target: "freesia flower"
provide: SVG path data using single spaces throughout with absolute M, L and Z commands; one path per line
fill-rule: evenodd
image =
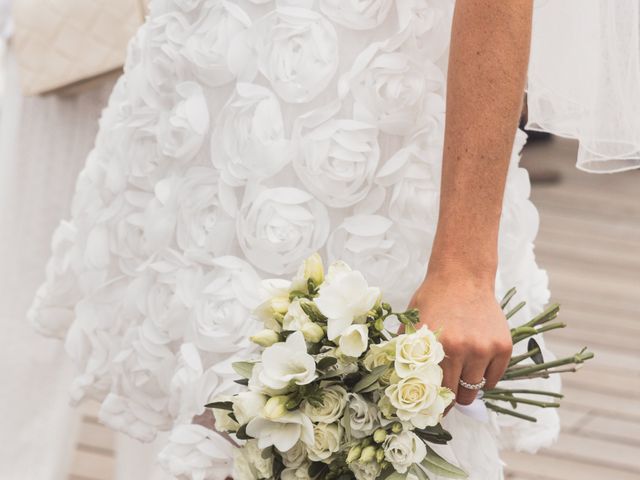
M 316 378 L 316 365 L 312 356 L 307 353 L 307 347 L 302 332 L 295 332 L 289 336 L 285 342 L 277 343 L 266 349 L 262 355 L 262 369 L 259 375 L 260 382 L 272 390 L 285 390 L 290 384 L 303 385 L 310 383 Z
M 328 339 L 332 340 L 341 335 L 355 320 L 364 316 L 375 306 L 380 296 L 380 290 L 375 287 L 369 287 L 363 275 L 357 271 L 352 271 L 344 262 L 336 262 L 330 266 L 328 276 L 319 291 L 319 295 L 314 300 L 319 309 L 328 319 Z
M 264 449 L 274 445 L 279 451 L 286 451 L 290 449 L 301 439 L 306 445 L 314 445 L 314 432 L 313 425 L 310 419 L 300 411 L 293 411 L 274 419 L 268 419 L 260 416 L 255 418 L 248 423 L 246 430 L 247 434 L 257 439 L 259 448 Z

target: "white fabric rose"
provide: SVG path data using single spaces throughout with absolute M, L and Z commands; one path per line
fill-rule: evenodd
M 404 431 L 399 434 L 393 434 L 388 436 L 384 441 L 383 446 L 386 460 L 391 463 L 396 471 L 402 474 L 406 473 L 409 468 L 414 464 L 422 462 L 426 456 L 426 447 L 424 443 L 418 436 L 408 431 Z
M 218 479 L 222 480 L 231 476 L 233 471 L 233 459 L 234 453 L 237 449 L 234 445 L 219 434 L 202 426 L 194 424 L 183 424 L 175 427 L 170 435 L 168 443 L 160 453 L 158 459 L 162 466 L 176 478 L 182 480 L 195 480 Z
M 279 101 L 269 89 L 258 85 L 246 83 L 237 83 L 235 92 L 219 113 L 211 139 L 211 160 L 214 166 L 220 170 L 223 183 L 233 187 L 245 185 L 247 181 L 269 177 L 279 171 L 289 160 L 289 143 L 285 137 L 284 126 Z
M 319 13 L 309 9 L 293 7 L 282 7 L 276 9 L 259 19 L 249 31 L 242 46 L 237 45 L 233 53 L 239 66 L 234 67 L 245 80 L 252 81 L 257 71 L 263 74 L 269 81 L 275 92 L 284 100 L 291 103 L 306 103 L 318 96 L 329 84 L 334 77 L 338 66 L 339 54 L 337 46 L 337 34 L 332 23 Z M 251 61 L 256 65 L 252 68 L 247 66 Z
M 189 36 L 185 43 L 182 53 L 189 62 L 197 79 L 201 82 L 211 87 L 215 87 L 226 84 L 235 78 L 235 74 L 230 71 L 227 59 L 229 48 L 235 36 L 245 31 L 251 24 L 251 19 L 235 2 L 227 1 L 219 1 L 208 5 L 201 9 L 204 14 L 197 23 L 194 30 Z
M 373 433 L 380 425 L 378 420 L 379 414 L 377 406 L 369 402 L 360 395 L 355 393 L 350 393 L 348 407 L 350 411 L 349 419 L 352 436 L 356 438 L 363 438 Z
M 405 51 L 405 43 L 412 29 L 408 28 L 384 42 L 374 43 L 363 51 L 355 60 L 351 69 L 340 78 L 338 86 L 340 98 L 345 98 L 348 94 L 352 95 L 354 102 L 354 119 L 377 125 L 382 132 L 394 135 L 407 135 L 418 125 L 422 115 L 424 99 L 428 92 L 440 90 L 444 83 L 444 75 L 438 67 L 425 58 L 412 54 L 410 50 Z
M 343 331 L 339 339 L 339 346 L 341 353 L 342 353 L 348 356 L 357 358 L 366 351 L 368 344 L 368 326 L 361 324 L 356 324 L 348 327 Z
M 331 385 L 322 389 L 323 393 L 323 399 L 322 404 L 318 406 L 314 406 L 307 402 L 303 403 L 303 412 L 314 422 L 319 422 L 327 424 L 335 422 L 341 418 L 348 401 L 348 397 L 346 389 L 339 385 Z
M 308 456 L 311 461 L 324 461 L 329 459 L 333 453 L 337 452 L 341 448 L 342 432 L 342 428 L 339 424 L 333 423 L 334 424 L 319 423 L 314 426 L 314 443 L 311 445 L 307 445 Z
M 249 263 L 237 257 L 223 256 L 211 261 L 207 273 L 199 269 L 192 269 L 182 275 L 182 282 L 178 294 L 188 307 L 188 313 L 183 319 L 188 317 L 185 340 L 194 342 L 200 349 L 217 354 L 217 359 L 221 360 L 239 351 L 244 351 L 246 355 L 250 349 L 249 337 L 259 330 L 259 323 L 251 317 L 251 312 L 256 306 L 256 292 L 260 281 L 258 276 Z
M 159 150 L 165 155 L 182 162 L 187 162 L 193 159 L 201 149 L 205 136 L 209 130 L 210 118 L 206 100 L 201 86 L 194 82 L 184 82 L 177 85 L 176 89 L 178 100 L 172 111 L 162 120 L 156 132 Z
M 199 166 L 189 168 L 177 186 L 176 196 L 177 214 L 176 243 L 187 255 L 209 259 L 212 255 L 219 256 L 229 251 L 235 232 L 235 222 L 232 218 L 236 211 L 232 198 L 228 196 L 224 186 L 218 188 L 220 175 L 218 171 L 212 168 Z
M 253 419 L 248 423 L 246 430 L 247 434 L 258 440 L 258 445 L 260 449 L 264 449 L 274 445 L 279 451 L 286 451 L 292 448 L 298 441 L 302 441 L 307 445 L 313 445 L 314 441 L 314 436 L 313 425 L 309 418 L 300 411 L 294 411 L 286 414 L 275 419 L 267 419 L 261 416 Z
M 344 262 L 331 264 L 326 280 L 319 290 L 319 294 L 314 300 L 319 309 L 328 319 L 328 337 L 331 341 L 339 336 L 355 321 L 363 317 L 373 308 L 380 298 L 380 290 L 376 287 L 369 287 L 362 273 L 358 271 L 353 271 Z
M 247 197 L 237 220 L 237 237 L 243 251 L 249 260 L 259 268 L 273 274 L 281 274 L 294 272 L 305 258 L 322 246 L 325 242 L 329 232 L 329 220 L 326 208 L 307 192 L 290 186 L 270 189 L 263 189 Z
M 62 338 L 71 324 L 75 316 L 72 306 L 79 300 L 81 293 L 75 275 L 74 268 L 78 262 L 77 248 L 76 244 L 77 228 L 69 222 L 61 222 L 54 233 L 51 243 L 52 255 L 47 264 L 46 271 L 46 281 L 38 290 L 33 303 L 27 315 L 30 322 L 44 335 Z
M 343 220 L 342 224 L 334 229 L 327 243 L 328 258 L 343 260 L 360 272 L 372 284 L 377 285 L 385 294 L 386 300 L 393 305 L 408 303 L 408 292 L 414 291 L 424 275 L 426 260 L 420 263 L 418 256 L 422 252 L 411 243 L 410 232 L 401 229 L 388 218 L 381 215 L 354 215 Z
M 416 38 L 415 41 L 421 52 L 422 58 L 428 58 L 434 60 L 438 60 L 447 49 L 449 45 L 454 3 L 449 0 L 405 0 L 395 3 L 398 15 L 398 21 L 400 28 L 411 27 Z
M 230 386 L 228 378 L 218 372 L 219 364 L 205 370 L 201 356 L 197 348 L 192 343 L 186 343 L 181 346 L 176 369 L 170 384 L 169 410 L 176 421 L 187 423 L 195 416 L 205 413 L 204 405 L 213 399 L 231 392 L 235 389 Z M 214 410 L 222 421 L 219 425 L 228 430 L 236 430 L 238 424 L 218 410 Z
M 353 205 L 364 198 L 373 184 L 373 177 L 380 158 L 380 148 L 378 142 L 378 128 L 373 124 L 346 118 L 333 118 L 340 105 L 335 103 L 299 117 L 296 123 L 292 137 L 296 148 L 296 153 L 293 157 L 293 165 L 300 179 L 308 189 L 329 206 L 338 208 Z
M 305 340 L 301 332 L 296 332 L 288 336 L 285 342 L 275 344 L 265 349 L 262 354 L 261 361 L 263 367 L 259 377 L 262 384 L 273 390 L 285 390 L 290 384 L 303 385 L 310 383 L 317 377 L 315 360 L 308 354 Z
M 348 28 L 360 30 L 375 28 L 384 22 L 394 2 L 393 0 L 320 0 L 319 4 L 322 11 L 326 15 L 333 21 Z
M 396 339 L 396 351 L 394 367 L 397 374 L 401 377 L 406 377 L 415 373 L 429 364 L 439 364 L 444 358 L 445 354 L 442 345 L 438 340 L 433 332 L 429 330 L 426 326 L 422 326 L 415 333 L 402 335 Z

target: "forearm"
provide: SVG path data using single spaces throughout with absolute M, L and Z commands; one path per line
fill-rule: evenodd
M 498 232 L 507 172 L 520 112 L 525 83 L 531 33 L 532 0 L 457 0 L 454 18 L 449 63 L 447 97 L 447 111 L 439 219 L 429 267 L 429 274 L 463 268 L 468 275 L 474 276 L 484 285 L 493 287 L 497 265 Z

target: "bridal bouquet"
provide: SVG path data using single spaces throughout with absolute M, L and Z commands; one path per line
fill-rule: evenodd
M 321 257 L 315 254 L 305 261 L 292 281 L 271 280 L 264 283 L 272 297 L 258 308 L 257 313 L 266 328 L 251 339 L 263 348 L 259 360 L 234 363 L 234 369 L 243 378 L 237 382 L 249 388 L 244 392 L 209 404 L 216 418 L 216 428 L 244 442 L 236 451 L 234 480 L 260 479 L 305 480 L 313 479 L 360 480 L 427 480 L 432 473 L 450 478 L 466 478 L 465 472 L 438 455 L 431 446 L 447 443 L 452 437 L 440 424 L 445 411 L 454 399 L 453 393 L 442 385 L 443 374 L 440 365 L 445 353 L 436 333 L 423 326 L 418 328 L 418 310 L 394 312 L 389 304 L 382 301 L 380 289 L 368 285 L 363 275 L 343 262 L 332 263 L 325 278 Z M 584 350 L 571 357 L 546 363 L 532 335 L 565 325 L 552 322 L 559 309 L 554 305 L 524 325 L 512 330 L 513 343 L 529 339 L 528 352 L 513 358 L 502 380 L 538 377 L 570 370 L 593 356 Z M 484 392 L 482 399 L 489 409 L 532 421 L 536 418 L 517 412 L 518 403 L 531 404 L 544 408 L 560 406 L 554 402 L 535 399 L 561 397 L 553 392 L 498 388 Z M 514 294 L 512 289 L 501 303 L 504 309 Z M 522 303 L 505 314 L 509 317 L 523 307 Z

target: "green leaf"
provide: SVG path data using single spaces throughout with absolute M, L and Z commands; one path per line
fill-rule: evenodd
M 323 357 L 317 364 L 317 368 L 321 370 L 326 370 L 331 367 L 337 364 L 337 358 L 327 356 L 329 357 Z
M 397 472 L 393 471 L 388 475 L 388 476 L 383 479 L 386 480 L 404 480 L 407 478 L 407 474 L 401 474 Z
M 438 425 L 424 428 L 425 429 L 415 429 L 414 433 L 427 442 L 437 444 L 446 444 L 452 439 L 452 435 L 439 424 Z
M 314 478 L 318 477 L 322 474 L 323 474 L 326 469 L 328 469 L 328 465 L 325 464 L 321 462 L 312 462 L 309 467 L 308 469 L 308 473 L 311 478 Z
M 468 478 L 468 475 L 462 469 L 450 463 L 440 456 L 432 449 L 427 446 L 427 454 L 421 465 L 431 472 L 447 478 L 462 479 Z
M 415 464 L 411 466 L 410 471 L 418 480 L 430 480 L 427 474 L 421 466 L 417 464 Z
M 357 393 L 367 388 L 373 384 L 381 378 L 388 368 L 388 365 L 381 365 L 376 367 L 368 374 L 364 376 L 357 382 L 353 388 L 353 392 Z
M 229 401 L 216 401 L 205 405 L 205 408 L 211 408 L 215 409 L 232 411 L 233 409 L 233 402 Z
M 544 363 L 544 359 L 541 350 L 540 346 L 534 338 L 530 338 L 528 342 L 527 348 L 529 352 L 533 350 L 538 349 L 538 352 L 531 356 L 531 358 L 533 362 L 539 365 Z
M 235 434 L 238 439 L 243 440 L 248 440 L 253 438 L 246 433 L 247 424 L 245 424 L 240 427 Z
M 246 379 L 250 379 L 255 364 L 251 362 L 233 362 L 232 366 L 235 372 L 242 377 Z
M 368 393 L 380 390 L 381 389 L 381 385 L 377 381 L 365 389 L 364 389 L 359 392 L 360 393 L 365 394 L 363 393 Z

